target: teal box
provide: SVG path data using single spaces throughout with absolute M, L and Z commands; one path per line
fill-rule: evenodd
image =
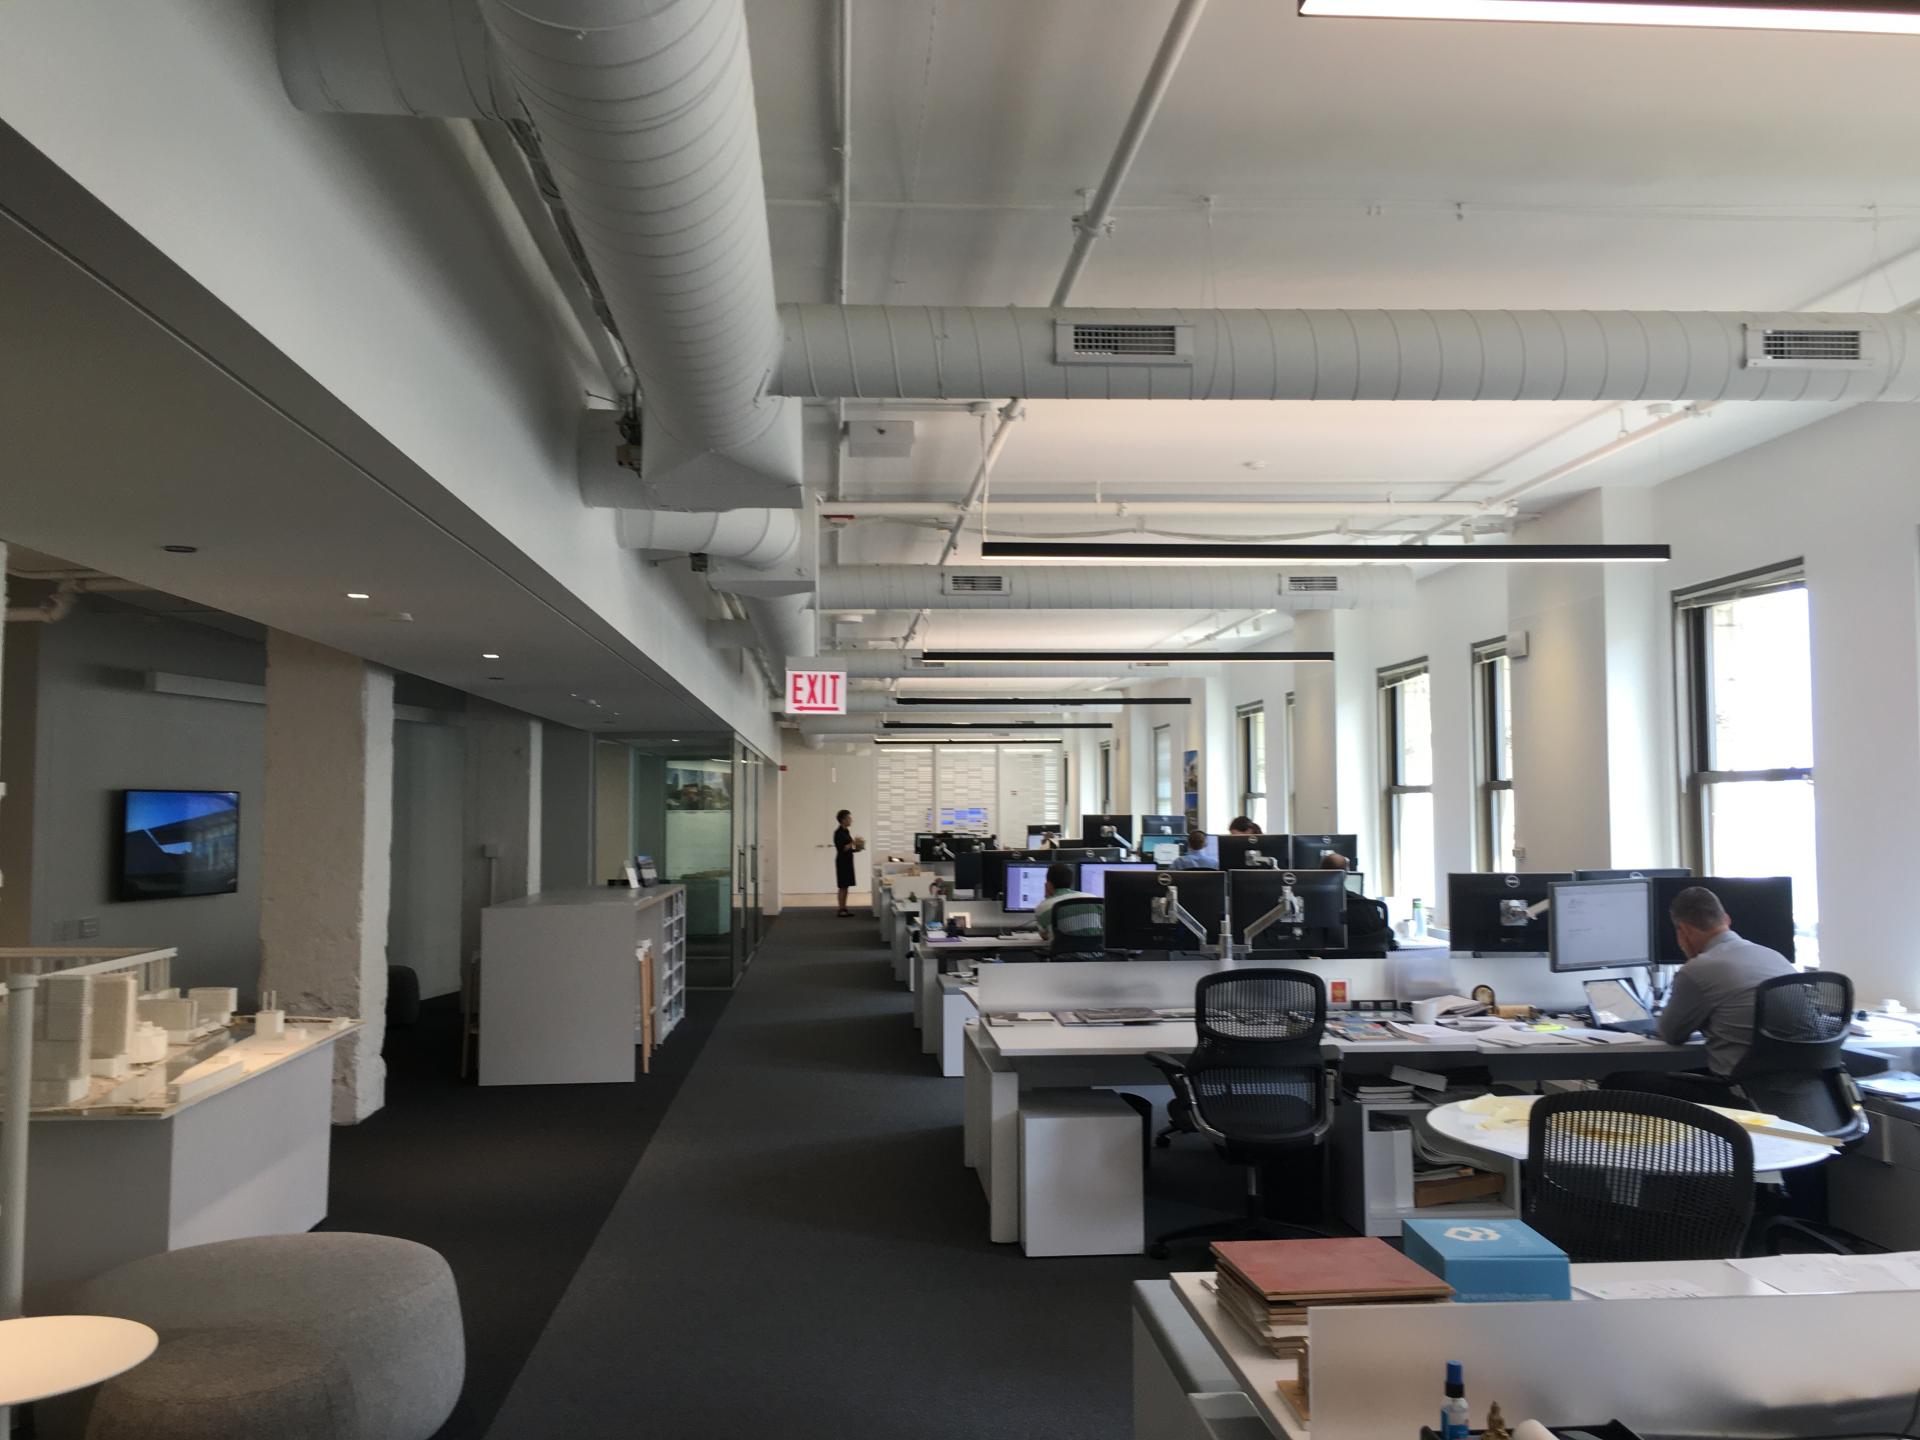
M 1508 1219 L 1408 1219 L 1402 1225 L 1404 1254 L 1454 1287 L 1456 1301 L 1476 1303 L 1570 1299 L 1571 1288 L 1567 1254 L 1520 1221 Z

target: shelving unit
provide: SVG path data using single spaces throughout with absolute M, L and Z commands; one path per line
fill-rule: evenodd
M 1377 1117 L 1403 1115 L 1414 1121 L 1434 1106 L 1423 1100 L 1371 1103 L 1344 1096 L 1335 1113 L 1334 1145 L 1341 1216 L 1357 1233 L 1374 1236 L 1399 1236 L 1403 1220 L 1415 1218 L 1454 1219 L 1517 1218 L 1520 1198 L 1520 1163 L 1488 1157 L 1479 1168 L 1505 1173 L 1506 1185 L 1499 1197 L 1422 1207 L 1412 1203 L 1414 1160 L 1411 1129 L 1374 1127 Z
M 688 920 L 685 888 L 676 887 L 663 898 L 659 907 L 659 934 L 655 947 L 653 1011 L 653 1043 L 660 1044 L 685 1016 L 687 940 Z

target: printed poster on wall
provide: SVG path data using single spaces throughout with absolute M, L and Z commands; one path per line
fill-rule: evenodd
M 1186 821 L 1189 829 L 1200 829 L 1199 775 L 1198 760 L 1200 753 L 1196 750 L 1184 751 L 1183 772 L 1184 808 Z

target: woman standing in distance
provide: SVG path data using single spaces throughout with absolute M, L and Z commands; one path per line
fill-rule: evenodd
M 845 918 L 851 915 L 847 902 L 849 891 L 855 883 L 854 855 L 864 846 L 850 831 L 851 812 L 844 809 L 836 813 L 836 826 L 832 841 L 836 854 L 836 880 L 839 898 L 838 915 Z

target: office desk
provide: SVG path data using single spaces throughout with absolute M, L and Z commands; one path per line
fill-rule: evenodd
M 1023 955 L 1043 949 L 1047 943 L 1036 932 L 1028 937 L 972 937 L 942 940 L 917 939 L 911 944 L 908 972 L 909 989 L 914 994 L 913 1023 L 921 1033 L 923 1053 L 934 1054 L 938 1047 L 940 992 L 938 981 L 945 956 L 963 955 L 977 958 L 1002 953 Z M 981 916 L 982 923 L 1007 924 L 1019 917 L 1007 916 L 1003 910 L 997 919 Z M 998 909 L 997 902 L 978 902 L 984 906 L 991 905 Z
M 1433 1108 L 1426 1113 L 1426 1121 L 1439 1137 L 1468 1149 L 1511 1160 L 1526 1160 L 1529 1146 L 1529 1132 L 1526 1126 L 1489 1127 L 1485 1117 L 1466 1112 L 1458 1102 Z M 1816 1141 L 1802 1142 L 1771 1135 L 1752 1134 L 1753 1168 L 1757 1176 L 1823 1162 L 1838 1153 L 1833 1146 Z M 1817 1135 L 1810 1128 L 1780 1119 L 1773 1128 L 1802 1131 L 1811 1137 Z M 1631 1163 L 1631 1151 L 1623 1154 L 1622 1164 Z
M 956 974 L 943 974 L 937 977 L 937 1051 L 942 1077 L 959 1078 L 965 1072 L 963 1055 L 967 1025 L 978 1017 L 977 988 L 973 981 Z

